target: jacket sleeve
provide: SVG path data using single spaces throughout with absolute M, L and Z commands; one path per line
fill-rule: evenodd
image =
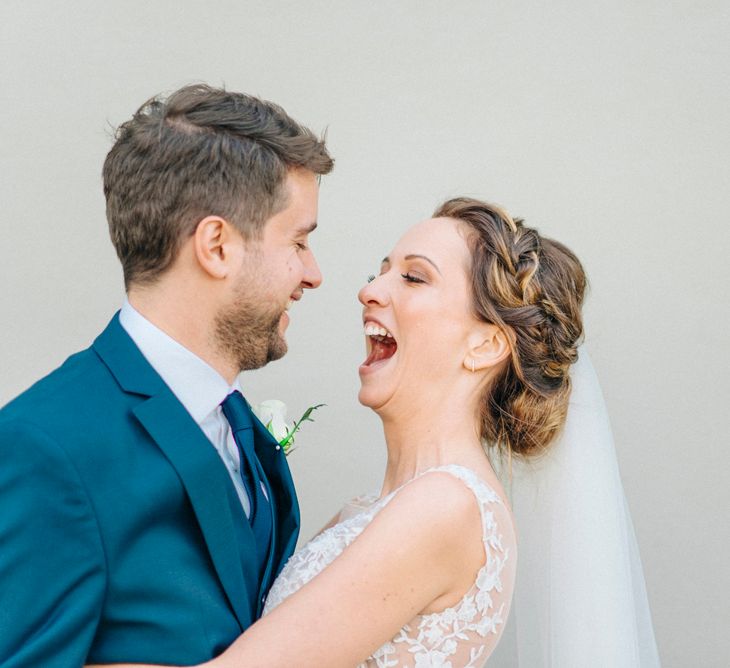
M 83 665 L 92 642 L 100 616 L 106 585 L 105 558 L 95 515 L 85 488 L 72 462 L 60 445 L 34 425 L 18 421 L 0 422 L 0 668 L 17 668 L 33 666 L 72 668 Z

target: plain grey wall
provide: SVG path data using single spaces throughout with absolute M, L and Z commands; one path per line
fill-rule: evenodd
M 404 2 L 78 1 L 62 3 L 3 0 L 0 10 L 2 261 L 0 265 L 1 360 L 0 404 L 93 340 L 122 301 L 121 272 L 107 237 L 99 173 L 113 126 L 124 120 L 149 96 L 196 80 L 223 85 L 280 102 L 293 116 L 319 131 L 326 127 L 337 166 L 321 187 L 320 231 L 311 240 L 325 275 L 324 285 L 293 308 L 288 357 L 242 379 L 250 399 L 282 398 L 296 414 L 315 401 L 328 404 L 305 429 L 291 461 L 304 509 L 304 536 L 311 535 L 349 496 L 378 484 L 384 460 L 378 420 L 357 404 L 357 367 L 364 353 L 356 291 L 407 225 L 425 217 L 446 196 L 469 194 L 491 199 L 572 247 L 584 261 L 593 284 L 587 307 L 587 344 L 599 373 L 612 417 L 623 476 L 641 547 L 660 650 L 665 668 L 726 666 L 730 656 L 727 492 L 729 387 L 727 256 L 730 195 L 727 176 L 730 106 L 730 25 L 727 2 Z

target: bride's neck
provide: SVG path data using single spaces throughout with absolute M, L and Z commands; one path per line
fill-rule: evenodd
M 486 459 L 478 434 L 473 414 L 465 407 L 458 409 L 445 405 L 434 409 L 430 406 L 428 410 L 411 410 L 406 414 L 382 415 L 388 458 L 381 495 L 386 495 L 420 473 L 430 468 L 455 463 L 474 467 Z

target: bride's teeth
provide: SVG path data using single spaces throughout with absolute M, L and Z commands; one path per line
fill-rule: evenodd
M 381 326 L 369 322 L 364 325 L 364 332 L 366 336 L 379 336 L 384 337 L 393 338 L 392 334 L 388 330 Z

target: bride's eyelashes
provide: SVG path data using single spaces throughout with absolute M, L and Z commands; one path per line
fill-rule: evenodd
M 407 282 L 412 283 L 426 283 L 426 281 L 418 277 L 407 272 L 406 273 L 402 273 L 401 275 Z
M 401 274 L 402 278 L 406 280 L 407 282 L 412 283 L 426 283 L 426 281 L 408 272 L 406 272 Z M 373 273 L 367 276 L 367 283 L 370 283 L 374 281 L 376 277 Z

